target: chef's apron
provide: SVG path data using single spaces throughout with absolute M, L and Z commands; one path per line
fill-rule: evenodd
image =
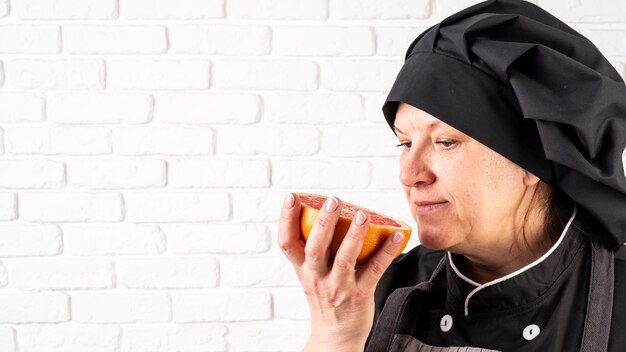
M 378 319 L 369 343 L 366 348 L 365 352 L 380 352 L 384 351 L 401 352 L 442 352 L 446 351 L 469 352 L 495 352 L 495 350 L 467 346 L 449 347 L 430 346 L 409 335 L 398 333 L 398 331 L 413 331 L 417 323 L 416 318 L 427 295 L 437 290 L 433 280 L 445 266 L 448 256 L 444 256 L 438 264 L 429 280 L 410 287 L 396 289 L 388 298 Z M 608 347 L 609 336 L 613 306 L 614 272 L 614 263 L 613 252 L 595 240 L 591 240 L 591 270 L 586 314 L 580 352 L 606 351 Z

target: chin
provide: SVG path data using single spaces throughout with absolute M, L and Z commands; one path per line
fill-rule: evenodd
M 446 250 L 453 245 L 453 240 L 450 235 L 450 232 L 444 229 L 427 226 L 422 226 L 421 228 L 418 224 L 418 237 L 422 245 L 427 248 L 434 250 Z

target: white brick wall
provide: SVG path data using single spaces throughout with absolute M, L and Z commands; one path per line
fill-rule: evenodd
M 176 0 L 0 0 L 0 352 L 47 352 L 300 351 L 310 331 L 308 305 L 290 264 L 276 246 L 277 223 L 284 194 L 290 190 L 338 195 L 342 199 L 393 215 L 414 225 L 399 186 L 396 141 L 385 122 L 380 109 L 409 44 L 420 32 L 453 12 L 478 2 L 474 0 Z M 620 75 L 626 76 L 626 3 L 620 0 L 533 0 L 589 37 L 609 58 Z M 408 248 L 419 243 L 414 235 Z
M 60 228 L 56 225 L 48 224 L 37 225 L 19 224 L 2 224 L 0 227 L 0 257 L 45 256 L 57 255 L 60 254 L 62 245 L 62 236 Z
M 21 350 L 25 351 L 48 352 L 81 352 L 85 351 L 96 352 L 105 352 L 116 351 L 120 343 L 121 331 L 120 327 L 113 326 L 78 324 L 65 324 L 63 325 L 36 325 L 26 326 L 19 329 Z
M 13 6 L 17 12 L 17 17 L 22 20 L 98 20 L 113 19 L 117 17 L 117 1 L 113 0 L 21 0 L 13 2 Z

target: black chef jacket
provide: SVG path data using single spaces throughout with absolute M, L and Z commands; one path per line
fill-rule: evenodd
M 585 319 L 590 279 L 591 244 L 592 238 L 580 230 L 575 222 L 561 233 L 561 238 L 539 262 L 535 262 L 503 280 L 499 279 L 480 287 L 457 270 L 454 264 L 459 258 L 445 251 L 435 251 L 419 246 L 395 259 L 377 285 L 375 296 L 376 310 L 374 328 L 389 295 L 398 288 L 412 286 L 428 280 L 442 258 L 447 259 L 439 265 L 445 265 L 431 280 L 435 285 L 434 291 L 420 297 L 420 308 L 402 313 L 415 323 L 410 334 L 420 343 L 420 351 L 439 351 L 431 346 L 460 347 L 458 351 L 473 350 L 519 351 L 579 351 Z M 612 312 L 607 312 L 606 317 L 610 322 L 609 351 L 626 351 L 626 245 L 614 253 L 614 287 Z M 368 346 L 373 335 L 369 333 Z

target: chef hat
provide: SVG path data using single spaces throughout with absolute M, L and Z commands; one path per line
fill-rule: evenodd
M 385 117 L 392 130 L 398 103 L 403 102 L 425 111 L 477 140 L 565 193 L 601 224 L 601 234 L 613 247 L 626 242 L 626 179 L 622 158 L 626 148 L 626 86 L 616 70 L 589 40 L 538 6 L 523 0 L 490 0 L 472 6 L 445 19 L 419 35 L 409 47 L 402 67 L 383 107 Z

